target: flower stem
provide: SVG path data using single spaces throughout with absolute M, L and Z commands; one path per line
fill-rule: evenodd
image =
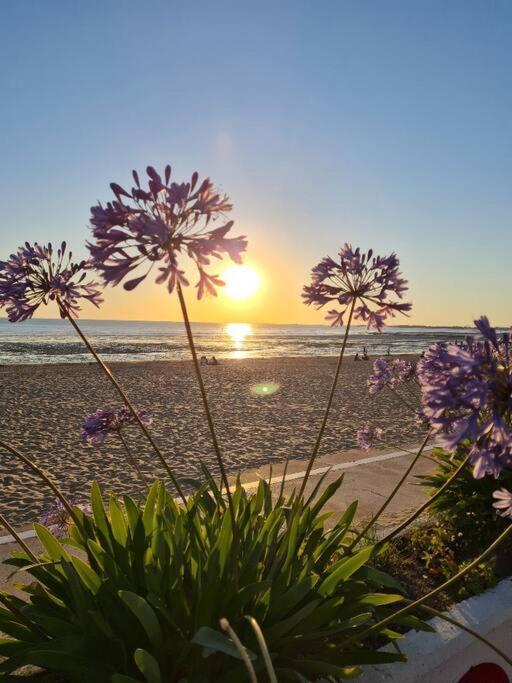
M 78 325 L 76 321 L 69 313 L 67 309 L 59 299 L 58 301 L 59 306 L 63 314 L 69 321 L 89 351 L 117 391 L 137 422 L 142 431 L 156 453 L 185 506 L 186 500 L 183 490 L 150 433 L 138 414 L 130 400 L 110 369 L 98 355 Z
M 33 472 L 44 481 L 61 502 L 77 526 L 81 527 L 80 521 L 75 514 L 71 505 L 64 495 L 50 477 L 40 468 L 28 458 L 13 447 L 2 441 L 0 441 L 0 447 L 6 450 L 20 460 Z
M 129 461 L 133 467 L 136 472 L 138 477 L 145 488 L 149 488 L 148 483 L 143 473 L 140 468 L 136 458 L 133 455 L 131 451 L 126 440 L 120 431 L 118 431 L 119 437 L 124 447 Z
M 375 524 L 391 502 L 405 481 L 421 456 L 431 435 L 431 430 L 429 430 L 417 453 L 394 488 L 391 492 L 388 497 L 373 517 L 350 545 L 346 552 L 350 553 L 359 542 Z
M 509 657 L 496 646 L 473 629 L 441 612 L 426 605 L 419 605 L 420 609 L 428 613 L 432 616 L 435 616 L 465 631 L 491 649 L 501 657 L 508 664 L 512 667 L 512 659 Z
M 221 627 L 230 637 L 240 656 L 240 658 L 243 662 L 247 672 L 250 682 L 251 683 L 258 683 L 255 671 L 246 649 L 240 640 L 238 636 L 226 618 L 222 618 L 219 623 Z
M 344 336 L 336 370 L 327 404 L 317 438 L 312 454 L 310 457 L 306 471 L 298 496 L 299 498 L 304 494 L 305 488 L 315 461 L 317 457 L 326 426 L 333 401 L 342 364 L 346 347 L 355 305 L 357 299 L 353 297 L 348 320 Z
M 408 518 L 391 532 L 382 539 L 378 541 L 378 545 L 382 545 L 388 542 L 397 535 L 413 521 L 438 498 L 452 483 L 462 470 L 469 460 L 469 454 L 462 462 L 449 479 L 424 503 Z
M 425 595 L 376 623 L 361 633 L 354 636 L 345 641 L 342 645 L 343 648 L 356 641 L 362 641 L 374 632 L 379 631 L 391 622 L 403 616 L 414 609 L 419 607 L 436 595 L 450 587 L 490 556 L 497 548 L 512 532 L 512 524 L 510 524 L 481 555 L 476 558 L 462 570 L 439 586 Z
M 408 400 L 407 400 L 392 387 L 388 384 L 385 384 L 386 388 L 401 402 L 407 407 L 415 413 L 416 413 L 417 409 L 417 408 L 410 404 Z
M 191 327 L 186 304 L 182 289 L 179 281 L 176 287 L 187 336 L 189 346 L 200 391 L 205 412 L 214 449 L 221 475 L 222 481 L 226 491 L 233 529 L 233 533 L 237 535 L 237 528 L 234 507 L 230 488 L 219 445 L 217 438 L 212 415 L 210 410 L 207 396 L 199 364 Z
M 34 562 L 38 562 L 38 559 L 32 551 L 15 530 L 4 516 L 0 513 L 0 523 L 8 532 L 30 558 Z

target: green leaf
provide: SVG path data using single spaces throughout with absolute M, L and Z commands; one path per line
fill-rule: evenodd
M 102 582 L 100 578 L 93 569 L 79 558 L 75 556 L 71 556 L 71 561 L 79 576 L 83 583 L 90 589 L 93 594 L 97 593 L 102 584 Z
M 135 662 L 147 681 L 147 683 L 162 683 L 159 665 L 157 661 L 150 653 L 143 649 L 140 648 L 135 651 L 134 658 Z
M 373 606 L 379 606 L 391 604 L 404 600 L 403 596 L 395 594 L 373 593 L 366 593 L 357 601 L 361 604 Z
M 241 659 L 241 655 L 236 647 L 230 639 L 222 633 L 209 627 L 201 627 L 196 633 L 191 642 L 202 647 L 215 652 L 221 652 L 237 659 Z M 246 649 L 247 654 L 251 660 L 255 660 L 257 655 Z M 203 653 L 203 656 L 208 656 L 209 653 Z
M 109 510 L 112 532 L 115 539 L 120 545 L 125 546 L 128 534 L 127 523 L 121 507 L 115 498 L 112 495 L 109 502 Z
M 121 590 L 117 593 L 121 599 L 132 612 L 141 624 L 153 648 L 157 649 L 160 648 L 162 641 L 162 634 L 160 625 L 154 611 L 145 599 L 135 593 Z
M 360 577 L 372 583 L 397 590 L 402 591 L 403 589 L 399 581 L 398 581 L 393 577 L 382 571 L 370 566 L 362 566 L 359 572 Z
M 64 558 L 68 560 L 71 558 L 59 542 L 46 528 L 35 522 L 34 527 L 39 540 L 50 558 L 55 561 L 58 561 Z
M 369 546 L 364 548 L 352 556 L 341 560 L 333 566 L 331 571 L 328 576 L 321 584 L 319 588 L 320 595 L 329 596 L 336 588 L 339 583 L 346 580 L 368 561 L 374 550 L 374 546 Z

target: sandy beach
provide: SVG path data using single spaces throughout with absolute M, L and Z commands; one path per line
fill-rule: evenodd
M 104 490 L 131 492 L 139 490 L 138 481 L 126 463 L 122 446 L 114 436 L 101 446 L 87 446 L 80 443 L 80 425 L 86 415 L 101 407 L 117 407 L 120 403 L 114 390 L 99 368 L 93 364 L 62 365 L 18 366 L 0 366 L 0 438 L 17 447 L 53 475 L 66 493 L 83 499 L 93 479 L 100 481 Z M 270 463 L 281 463 L 286 459 L 303 460 L 310 453 L 322 415 L 336 363 L 334 358 L 288 358 L 284 359 L 226 361 L 217 367 L 204 367 L 203 373 L 217 428 L 219 440 L 230 472 L 258 468 Z M 114 372 L 135 404 L 153 417 L 151 431 L 178 477 L 198 477 L 200 458 L 216 472 L 215 464 L 198 389 L 190 362 L 147 362 L 112 365 Z M 356 445 L 356 428 L 368 422 L 385 430 L 386 441 L 392 446 L 418 441 L 419 434 L 411 413 L 390 394 L 383 393 L 375 397 L 368 396 L 365 382 L 373 364 L 365 362 L 355 363 L 350 357 L 344 366 L 320 455 L 334 457 L 342 463 L 345 452 Z M 20 524 L 32 521 L 51 498 L 36 480 L 7 452 L 0 453 L 1 510 L 13 522 Z M 138 453 L 143 471 L 151 476 L 161 476 L 163 472 L 145 439 L 134 427 L 124 432 L 134 452 Z

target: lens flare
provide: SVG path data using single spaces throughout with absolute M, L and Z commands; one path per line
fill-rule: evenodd
M 256 384 L 251 387 L 251 391 L 254 395 L 261 396 L 269 396 L 275 394 L 279 390 L 280 386 L 278 383 L 272 382 L 264 382 Z

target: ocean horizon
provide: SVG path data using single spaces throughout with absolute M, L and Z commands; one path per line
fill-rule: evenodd
M 198 354 L 225 359 L 332 356 L 339 354 L 341 331 L 325 325 L 227 323 L 194 323 L 193 327 Z M 180 322 L 153 321 L 81 320 L 80 325 L 98 353 L 108 362 L 185 360 L 190 358 L 184 327 Z M 63 320 L 39 318 L 15 324 L 0 318 L 0 364 L 21 364 L 74 363 L 89 362 L 91 357 L 69 323 Z M 348 342 L 348 354 L 362 353 L 364 346 L 371 356 L 390 354 L 420 353 L 433 343 L 461 340 L 474 332 L 474 328 L 400 325 L 385 327 L 383 333 L 368 332 L 365 326 L 354 325 L 351 330 Z

